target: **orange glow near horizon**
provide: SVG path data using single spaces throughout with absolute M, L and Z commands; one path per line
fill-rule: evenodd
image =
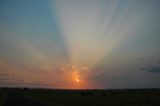
M 81 70 L 82 72 L 81 68 L 78 67 L 74 65 L 63 65 L 65 66 L 61 66 L 63 67 L 61 68 L 64 73 L 65 73 L 65 77 L 69 78 L 68 79 L 68 81 L 66 82 L 71 83 L 67 86 L 71 86 L 68 88 L 79 89 L 84 88 L 85 83 L 84 85 L 85 81 L 84 80 L 85 75 L 83 73 L 83 76 L 81 72 L 80 74 Z
M 79 70 L 72 70 L 71 77 L 74 81 L 79 82 L 80 82 L 80 75 L 78 71 Z
M 90 72 L 89 68 L 90 69 L 88 66 L 83 66 L 79 67 L 75 65 L 71 64 L 64 64 L 66 65 L 62 65 L 60 69 L 61 69 L 61 72 L 59 76 L 63 76 L 60 78 L 64 80 L 64 82 L 61 86 L 60 84 L 61 88 L 78 89 L 89 89 L 93 88 L 91 89 L 98 87 L 92 82 L 91 81 L 89 78 Z
M 76 82 L 79 82 L 81 80 L 77 79 L 76 78 Z

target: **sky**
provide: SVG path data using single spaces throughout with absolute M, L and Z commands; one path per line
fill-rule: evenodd
M 0 0 L 0 87 L 19 87 L 42 88 L 74 89 L 103 89 L 136 88 L 160 88 L 160 19 L 160 0 Z

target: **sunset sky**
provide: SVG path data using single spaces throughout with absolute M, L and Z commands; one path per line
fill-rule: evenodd
M 98 89 L 121 88 L 160 88 L 160 0 L 0 0 L 0 87 L 27 87 L 73 89 Z

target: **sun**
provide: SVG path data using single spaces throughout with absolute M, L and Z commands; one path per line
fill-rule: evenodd
M 62 71 L 66 72 L 69 77 L 70 81 L 72 81 L 74 83 L 78 83 L 75 85 L 79 84 L 78 85 L 82 83 L 80 71 L 80 69 L 73 65 L 64 65 L 66 66 L 62 66 L 61 70 L 62 68 Z
M 77 77 L 76 82 L 80 82 L 80 81 Z

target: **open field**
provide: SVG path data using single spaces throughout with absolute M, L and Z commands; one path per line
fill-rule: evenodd
M 159 106 L 160 104 L 160 89 L 129 89 L 109 90 L 61 90 L 41 89 L 26 89 L 6 88 L 2 88 L 4 89 L 0 89 L 0 102 L 1 106 Z

